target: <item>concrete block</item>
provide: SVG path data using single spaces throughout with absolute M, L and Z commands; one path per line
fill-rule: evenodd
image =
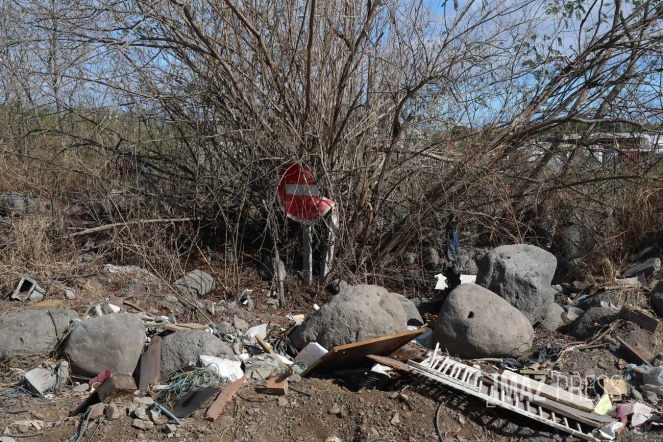
M 41 301 L 45 297 L 46 291 L 42 288 L 32 279 L 28 277 L 23 277 L 16 286 L 14 291 L 11 296 L 11 300 L 16 300 L 25 301 L 29 300 L 36 301 Z
M 203 296 L 214 289 L 215 282 L 213 276 L 210 275 L 200 270 L 195 270 L 188 273 L 182 278 L 178 280 L 175 284 L 180 290 L 193 292 L 198 296 Z
M 40 395 L 44 395 L 48 391 L 54 389 L 57 383 L 57 376 L 53 371 L 42 367 L 38 367 L 26 373 L 25 378 L 28 389 Z

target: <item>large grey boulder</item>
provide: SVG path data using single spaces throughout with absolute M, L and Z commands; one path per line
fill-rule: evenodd
M 659 314 L 663 314 L 663 281 L 659 281 L 650 292 L 650 298 L 656 310 Z
M 232 349 L 222 341 L 213 335 L 204 331 L 198 330 L 192 330 L 190 331 L 180 331 L 167 336 L 162 341 L 162 379 L 168 379 L 173 373 L 189 364 L 195 365 L 198 361 L 201 355 L 213 356 L 228 359 L 235 359 Z
M 396 298 L 400 303 L 404 310 L 406 317 L 407 325 L 418 326 L 422 326 L 424 323 L 423 319 L 416 306 L 413 302 L 402 295 L 395 293 L 390 293 L 390 295 Z
M 540 248 L 530 245 L 519 244 L 496 247 L 480 259 L 476 283 L 496 293 L 522 312 L 533 326 L 544 316 L 546 307 L 554 301 L 554 293 L 551 286 L 557 263 L 555 256 Z
M 43 355 L 53 350 L 58 341 L 64 334 L 70 322 L 79 317 L 76 311 L 60 309 L 51 309 L 49 310 L 27 310 L 0 316 L 0 360 L 22 355 Z
M 624 272 L 623 276 L 626 278 L 634 277 L 643 274 L 647 277 L 649 277 L 659 270 L 660 270 L 661 266 L 661 260 L 655 257 L 647 260 L 642 263 L 635 266 L 631 268 Z
M 434 339 L 445 349 L 464 358 L 505 357 L 519 357 L 531 348 L 534 335 L 534 331 L 529 321 L 522 313 L 496 294 L 476 284 L 461 284 L 449 294 L 439 313 L 434 332 Z
M 290 336 L 292 343 L 296 348 L 301 349 L 311 342 L 316 342 L 327 349 L 337 346 L 406 331 L 408 317 L 399 298 L 393 295 L 383 287 L 372 285 L 358 285 L 351 287 L 335 296 L 326 304 L 306 318 L 303 322 Z
M 618 317 L 619 313 L 619 309 L 614 309 L 607 307 L 593 307 L 588 309 L 585 313 L 574 321 L 571 325 L 570 331 L 573 336 L 580 339 L 585 339 L 593 337 L 603 326 L 608 325 L 615 321 Z
M 118 313 L 106 315 L 80 322 L 71 332 L 65 347 L 65 354 L 72 363 L 72 373 L 88 376 L 95 376 L 105 370 L 109 370 L 115 374 L 133 374 L 143 349 L 146 337 L 143 322 L 134 315 L 127 313 Z

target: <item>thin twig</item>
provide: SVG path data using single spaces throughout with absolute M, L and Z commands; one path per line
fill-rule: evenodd
M 186 222 L 195 220 L 192 218 L 175 218 L 173 219 L 160 219 L 138 220 L 110 224 L 88 229 L 70 234 L 66 236 L 68 238 L 87 235 L 104 231 L 112 229 L 118 227 L 125 227 L 131 225 L 154 223 L 182 222 Z

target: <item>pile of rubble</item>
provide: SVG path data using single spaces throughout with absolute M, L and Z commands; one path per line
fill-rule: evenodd
M 475 283 L 462 283 L 442 298 L 417 303 L 382 287 L 334 282 L 332 299 L 306 315 L 288 315 L 280 321 L 264 323 L 254 313 L 255 306 L 250 291 L 244 291 L 233 301 L 212 302 L 205 296 L 214 289 L 215 277 L 197 269 L 174 283 L 175 292 L 139 299 L 119 295 L 88 305 L 83 313 L 63 308 L 65 300 L 49 295 L 36 278 L 22 277 L 8 298 L 27 308 L 0 316 L 0 359 L 5 361 L 41 354 L 43 363 L 26 371 L 8 391 L 25 392 L 48 401 L 68 395 L 77 399 L 69 411 L 78 424 L 71 440 L 93 436 L 100 422 L 127 419 L 135 430 L 182 438 L 189 418 L 194 415 L 215 422 L 231 401 L 243 401 L 242 389 L 288 404 L 286 395 L 312 396 L 305 388 L 309 376 L 343 377 L 360 375 L 359 388 L 378 388 L 389 380 L 400 379 L 402 383 L 441 385 L 532 419 L 533 423 L 589 440 L 612 440 L 625 430 L 643 434 L 656 430 L 663 419 L 657 411 L 663 389 L 663 357 L 657 313 L 663 314 L 663 283 L 653 279 L 662 267 L 655 248 L 633 257 L 633 266 L 613 282 L 590 276 L 553 286 L 559 258 L 532 245 L 509 245 L 492 249 L 477 261 Z M 160 284 L 157 278 L 136 267 L 105 266 L 99 278 L 128 277 L 133 291 L 139 284 Z M 5 428 L 4 438 L 45 433 L 56 424 L 37 419 L 16 421 Z M 203 323 L 179 322 L 176 318 L 191 311 L 210 320 Z M 62 291 L 67 301 L 77 299 L 73 288 Z

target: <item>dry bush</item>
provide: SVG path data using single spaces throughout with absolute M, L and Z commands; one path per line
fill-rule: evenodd
M 0 248 L 0 291 L 5 292 L 13 288 L 13 284 L 24 275 L 39 277 L 49 277 L 84 273 L 89 270 L 89 266 L 79 261 L 79 250 L 73 241 L 64 240 L 63 237 L 67 232 L 65 219 L 55 218 L 45 215 L 26 215 L 28 216 L 10 218 L 7 224 L 9 241 L 4 247 Z

